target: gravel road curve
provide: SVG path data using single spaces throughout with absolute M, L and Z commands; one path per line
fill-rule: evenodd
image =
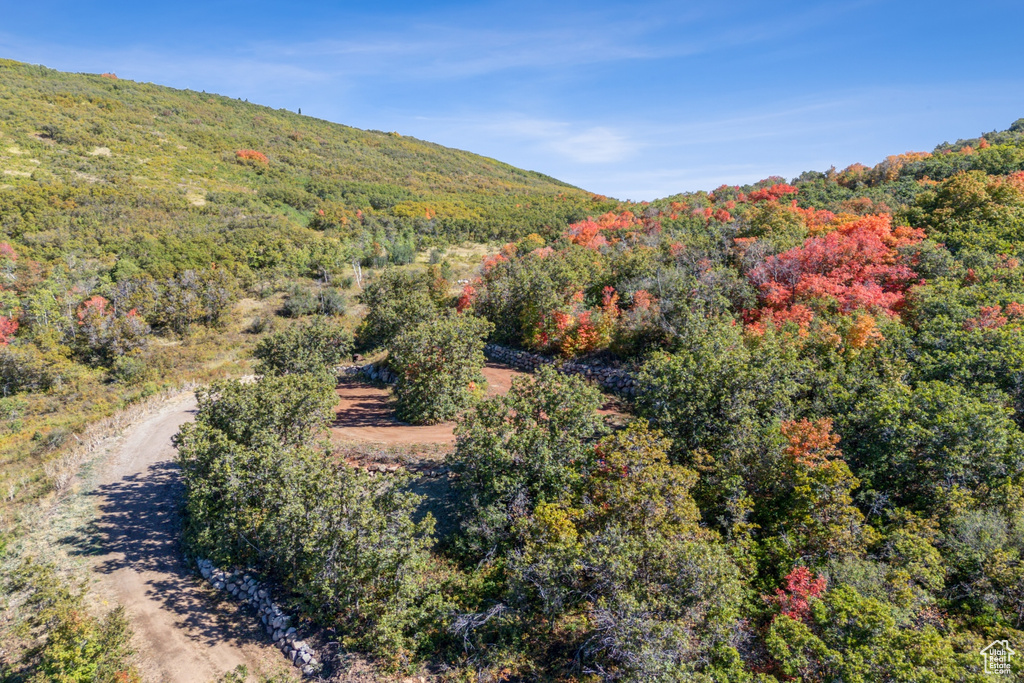
M 242 664 L 252 671 L 271 671 L 284 665 L 284 660 L 257 629 L 255 619 L 238 606 L 216 600 L 212 591 L 204 587 L 191 573 L 182 560 L 178 544 L 180 524 L 177 509 L 181 486 L 171 441 L 182 424 L 193 418 L 196 405 L 194 395 L 190 393 L 175 398 L 129 429 L 101 467 L 96 492 L 100 513 L 91 535 L 89 553 L 100 594 L 126 608 L 136 633 L 136 641 L 145 680 L 162 683 L 200 683 L 212 680 Z

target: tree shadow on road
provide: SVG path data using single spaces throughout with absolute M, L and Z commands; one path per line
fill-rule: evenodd
M 180 543 L 181 519 L 179 509 L 182 491 L 179 470 L 175 462 L 165 461 L 151 465 L 145 472 L 129 475 L 116 482 L 101 486 L 89 494 L 97 498 L 100 514 L 94 521 L 62 540 L 75 550 L 71 554 L 90 557 L 95 573 L 112 574 L 126 570 L 136 573 L 146 595 L 175 616 L 176 623 L 189 638 L 210 645 L 221 642 L 268 642 L 252 612 L 226 597 L 218 600 L 218 594 L 193 575 L 183 559 Z
M 409 426 L 396 418 L 394 412 L 394 403 L 388 390 L 348 378 L 343 378 L 339 383 L 337 390 L 340 402 L 336 407 L 336 416 L 331 427 L 336 428 L 391 427 Z

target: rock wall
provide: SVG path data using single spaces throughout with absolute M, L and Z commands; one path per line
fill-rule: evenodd
M 371 364 L 367 364 L 360 366 L 344 366 L 339 369 L 340 373 L 346 375 L 362 375 L 366 380 L 388 384 L 393 384 L 397 382 L 397 376 L 388 368 Z
M 632 398 L 637 392 L 637 381 L 631 373 L 621 368 L 591 365 L 569 361 L 562 361 L 549 357 L 521 350 L 513 349 L 495 344 L 488 344 L 483 351 L 489 359 L 506 364 L 523 371 L 532 372 L 544 365 L 554 365 L 559 372 L 579 375 L 598 384 L 603 390 Z
M 257 613 L 267 633 L 280 648 L 287 658 L 307 676 L 312 676 L 321 672 L 322 666 L 313 649 L 300 639 L 296 628 L 289 625 L 291 620 L 273 600 L 267 587 L 248 573 L 240 571 L 228 572 L 215 567 L 211 560 L 197 559 L 197 565 L 200 573 L 216 590 L 225 592 L 240 601 L 249 604 Z
M 633 374 L 621 368 L 591 365 L 572 361 L 565 361 L 542 355 L 510 348 L 495 344 L 487 344 L 484 349 L 485 357 L 526 372 L 533 372 L 543 365 L 555 365 L 557 370 L 566 374 L 576 374 L 594 382 L 605 391 L 627 397 L 636 397 L 638 383 Z M 358 366 L 345 366 L 339 369 L 341 373 L 347 375 L 361 375 L 367 380 L 390 385 L 396 383 L 397 377 L 390 369 L 372 364 Z

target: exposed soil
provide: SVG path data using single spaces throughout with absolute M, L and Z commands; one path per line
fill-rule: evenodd
M 389 389 L 371 385 L 354 378 L 341 379 L 337 391 L 339 402 L 336 407 L 336 419 L 331 426 L 332 438 L 338 441 L 351 441 L 390 444 L 441 444 L 454 442 L 453 423 L 424 426 L 414 426 L 401 422 L 394 417 L 394 410 Z
M 356 378 L 347 377 L 342 380 L 337 389 L 339 402 L 335 409 L 337 416 L 331 428 L 333 438 L 338 441 L 352 441 L 385 444 L 454 444 L 454 422 L 425 426 L 416 426 L 401 422 L 395 418 L 391 394 L 388 388 L 368 384 Z M 512 378 L 525 374 L 506 366 L 488 362 L 483 371 L 488 384 L 487 395 L 503 395 L 510 389 Z
M 453 444 L 455 422 L 426 426 L 416 426 L 401 422 L 395 418 L 390 388 L 369 384 L 355 377 L 344 377 L 336 390 L 340 400 L 335 408 L 336 418 L 331 427 L 332 437 L 337 442 L 363 442 L 381 444 Z M 488 362 L 482 371 L 487 383 L 487 396 L 504 395 L 510 389 L 513 377 L 530 375 L 505 365 Z M 615 399 L 610 397 L 599 412 L 614 419 L 623 414 Z
M 283 669 L 284 659 L 257 627 L 254 617 L 238 605 L 217 599 L 216 594 L 198 581 L 184 564 L 178 545 L 180 526 L 177 503 L 180 498 L 180 482 L 170 439 L 184 422 L 191 420 L 195 410 L 195 397 L 188 393 L 129 429 L 120 443 L 100 466 L 98 487 L 92 493 L 97 499 L 100 514 L 95 523 L 72 541 L 89 560 L 97 581 L 93 589 L 97 596 L 126 607 L 134 629 L 141 667 L 147 681 L 191 683 L 209 681 L 242 664 L 252 672 Z

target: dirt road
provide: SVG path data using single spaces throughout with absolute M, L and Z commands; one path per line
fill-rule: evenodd
M 390 389 L 368 384 L 357 378 L 347 377 L 341 381 L 336 391 L 339 401 L 335 408 L 336 418 L 331 427 L 332 437 L 338 442 L 361 442 L 383 444 L 453 444 L 455 422 L 424 426 L 414 426 L 401 422 L 395 418 Z M 487 396 L 505 395 L 509 390 L 513 378 L 530 376 L 528 374 L 498 363 L 488 362 L 482 372 L 487 382 Z M 604 415 L 622 415 L 610 402 L 598 412 Z
M 179 548 L 180 524 L 177 508 L 181 486 L 171 441 L 182 424 L 192 419 L 196 405 L 194 395 L 187 394 L 167 403 L 128 429 L 97 469 L 97 485 L 92 494 L 97 500 L 99 515 L 95 523 L 71 542 L 88 558 L 97 581 L 93 593 L 109 604 L 123 604 L 131 617 L 145 679 L 157 683 L 200 683 L 210 681 L 241 664 L 253 672 L 284 670 L 285 660 L 258 629 L 256 619 L 235 603 L 219 600 L 194 577 L 182 561 Z M 340 404 L 332 432 L 341 438 L 385 444 L 452 444 L 454 423 L 425 427 L 408 426 L 394 419 L 389 391 L 348 379 L 338 387 Z M 507 393 L 513 377 L 520 373 L 505 366 L 490 364 L 484 369 L 490 395 Z
M 284 664 L 284 660 L 256 628 L 254 617 L 232 603 L 216 601 L 212 592 L 196 581 L 182 561 L 178 545 L 180 523 L 176 506 L 181 489 L 171 439 L 182 424 L 191 419 L 195 408 L 195 398 L 189 393 L 169 403 L 143 421 L 130 428 L 102 466 L 95 492 L 101 515 L 83 541 L 83 550 L 89 557 L 99 585 L 94 588 L 96 595 L 126 607 L 136 633 L 136 642 L 146 681 L 176 683 L 201 683 L 215 678 L 243 663 L 251 671 L 270 671 Z

